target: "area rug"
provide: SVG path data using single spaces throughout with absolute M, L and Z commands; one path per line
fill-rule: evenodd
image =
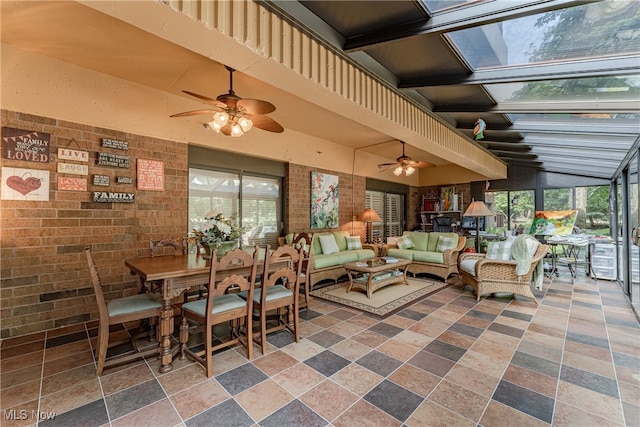
M 418 301 L 433 293 L 450 286 L 448 283 L 420 278 L 413 278 L 409 277 L 407 280 L 409 284 L 395 284 L 384 287 L 373 292 L 371 299 L 367 298 L 366 291 L 355 289 L 347 293 L 348 281 L 313 290 L 311 293 L 314 297 L 320 298 L 380 316 L 385 317 L 392 314 L 410 304 Z

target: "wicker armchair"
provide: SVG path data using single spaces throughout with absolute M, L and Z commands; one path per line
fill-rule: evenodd
M 537 304 L 539 304 L 531 289 L 532 278 L 537 265 L 544 257 L 547 254 L 549 246 L 540 244 L 532 258 L 531 266 L 526 274 L 521 276 L 516 276 L 516 261 L 490 260 L 485 258 L 485 254 L 473 253 L 463 253 L 458 260 L 458 271 L 462 282 L 462 286 L 469 285 L 474 289 L 478 302 L 482 295 L 499 292 L 510 293 L 530 298 Z M 470 274 L 470 265 L 469 261 L 477 260 L 473 269 L 475 274 Z

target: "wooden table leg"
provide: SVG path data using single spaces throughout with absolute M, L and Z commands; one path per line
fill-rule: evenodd
M 170 292 L 171 286 L 166 279 L 163 288 L 163 305 L 161 313 L 159 329 L 159 333 L 161 336 L 161 352 L 160 356 L 161 360 L 160 373 L 165 373 L 172 370 L 172 365 L 171 338 L 174 329 L 173 308 L 171 304 Z

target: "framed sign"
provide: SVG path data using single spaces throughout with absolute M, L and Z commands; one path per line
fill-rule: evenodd
M 8 159 L 34 162 L 39 163 L 48 163 L 50 158 L 50 134 L 41 132 L 24 130 L 6 127 L 2 127 L 3 154 L 3 158 Z
M 137 190 L 164 191 L 164 162 L 155 160 L 145 159 L 137 159 Z
M 49 171 L 8 167 L 2 167 L 2 200 L 49 201 L 49 184 L 50 182 Z
M 72 177 L 58 176 L 57 180 L 58 182 L 58 190 L 77 191 L 87 191 L 87 178 Z

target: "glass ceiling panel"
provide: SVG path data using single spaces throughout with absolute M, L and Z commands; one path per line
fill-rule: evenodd
M 478 3 L 478 0 L 423 0 L 422 3 L 426 5 L 428 9 L 431 13 L 440 12 L 456 8 L 472 3 Z
M 640 100 L 640 74 L 631 76 L 613 76 L 555 80 L 545 80 L 533 82 L 519 83 L 489 84 L 484 86 L 497 102 L 567 101 L 575 101 L 586 100 L 590 101 L 601 100 Z
M 519 65 L 603 56 L 635 53 L 640 51 L 640 3 L 636 0 L 607 0 L 602 2 L 590 3 L 570 8 L 523 17 L 492 24 L 447 33 L 473 70 L 493 67 Z

